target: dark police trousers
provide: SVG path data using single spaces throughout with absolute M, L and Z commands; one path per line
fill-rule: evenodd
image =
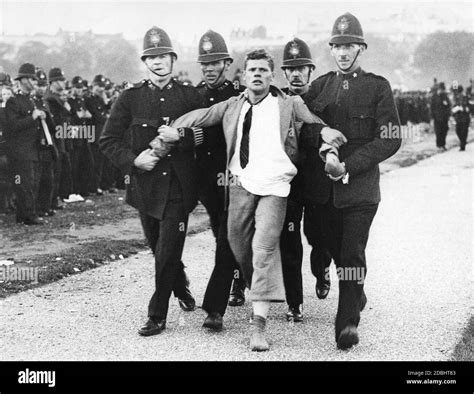
M 95 193 L 99 187 L 103 190 L 109 190 L 113 185 L 113 172 L 114 168 L 109 159 L 107 159 L 103 153 L 99 149 L 99 144 L 96 142 L 90 144 L 91 152 L 93 157 L 94 167 L 93 172 L 94 170 L 93 176 L 89 185 L 90 191 Z
M 67 199 L 72 192 L 73 188 L 72 173 L 70 157 L 70 152 L 59 152 L 59 156 L 55 164 L 54 173 L 55 185 L 53 193 L 53 198 L 59 197 L 62 199 Z
M 342 269 L 341 273 L 344 277 L 339 277 L 339 301 L 335 328 L 336 342 L 341 331 L 347 326 L 352 324 L 358 326 L 360 319 L 361 300 L 364 293 L 363 284 L 367 271 L 365 251 L 371 225 L 379 204 L 341 208 L 334 207 L 332 193 L 322 212 L 322 219 L 325 241 L 335 262 L 337 269 Z
M 331 263 L 331 257 L 329 252 L 324 245 L 321 228 L 321 215 L 315 206 L 304 206 L 299 202 L 288 198 L 285 222 L 281 235 L 280 244 L 283 274 L 287 304 L 291 307 L 296 307 L 303 303 L 303 289 L 302 270 L 303 248 L 301 234 L 301 223 L 304 208 L 304 232 L 307 239 L 312 248 L 310 260 L 312 273 L 317 279 L 319 284 L 327 282 L 324 274 Z
M 202 307 L 207 313 L 216 312 L 224 316 L 229 299 L 230 291 L 233 279 L 244 281 L 240 276 L 239 267 L 237 263 L 230 247 L 227 235 L 227 225 L 228 211 L 221 212 L 219 225 L 217 229 L 217 234 L 215 260 L 215 265 L 207 286 L 203 302 Z
M 309 205 L 305 205 L 304 218 L 304 233 L 308 241 L 312 248 L 310 256 L 311 268 L 312 274 L 317 278 L 318 284 L 326 284 L 330 282 L 327 276 L 328 271 L 332 258 L 325 242 L 324 233 L 325 230 L 322 221 L 322 212 L 324 208 L 324 205 L 318 204 L 313 204 Z
M 71 161 L 73 185 L 73 193 L 85 196 L 89 193 L 89 184 L 94 175 L 94 162 L 91 150 L 91 144 L 84 140 L 74 141 L 73 149 L 71 153 Z
M 52 209 L 52 204 L 54 188 L 54 169 L 55 161 L 50 161 L 43 160 L 40 162 L 41 170 L 39 184 L 39 190 L 38 195 L 37 206 L 38 212 L 45 213 Z
M 188 282 L 181 259 L 187 230 L 188 215 L 185 211 L 182 199 L 174 199 L 167 202 L 163 218 L 163 220 L 159 220 L 146 214 L 140 213 L 140 218 L 145 235 L 155 258 L 155 291 L 149 303 L 148 312 L 148 316 L 158 319 L 166 319 L 169 305 L 169 299 L 173 290 L 176 297 L 182 296 Z
M 460 146 L 463 150 L 465 147 L 467 142 L 467 138 L 469 129 L 469 123 L 457 123 L 456 126 L 456 133 L 460 141 Z
M 239 281 L 240 288 L 245 289 L 245 282 L 240 272 L 239 267 L 231 250 L 227 237 L 227 211 L 224 210 L 225 200 L 225 186 L 218 184 L 218 173 L 215 169 L 220 167 L 225 168 L 225 166 L 217 166 L 218 159 L 204 157 L 197 161 L 199 170 L 198 193 L 198 197 L 208 213 L 213 233 L 216 239 L 215 265 L 207 286 L 203 301 L 202 308 L 208 313 L 217 312 L 223 316 L 226 310 L 233 280 Z
M 11 163 L 12 167 L 13 183 L 15 185 L 16 197 L 16 214 L 17 220 L 22 220 L 34 218 L 38 216 L 37 207 L 37 201 L 41 169 L 39 161 L 21 160 L 13 160 L 12 158 Z
M 285 221 L 280 239 L 280 245 L 283 276 L 287 303 L 291 307 L 296 307 L 303 303 L 303 294 L 302 275 L 301 271 L 302 267 L 303 249 L 301 235 L 301 222 L 303 214 L 303 205 L 293 200 L 287 199 L 287 208 Z
M 436 143 L 437 147 L 444 147 L 446 143 L 446 137 L 449 129 L 448 120 L 439 121 L 435 120 L 434 121 L 434 126 L 436 138 Z

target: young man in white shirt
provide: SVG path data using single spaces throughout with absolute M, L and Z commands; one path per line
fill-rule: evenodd
M 222 122 L 227 151 L 227 162 L 226 183 L 229 187 L 228 237 L 231 248 L 241 268 L 250 291 L 249 298 L 253 303 L 253 315 L 250 340 L 251 351 L 269 351 L 269 345 L 265 337 L 265 324 L 271 302 L 285 302 L 285 297 L 279 243 L 285 217 L 287 197 L 290 191 L 290 182 L 297 173 L 298 147 L 299 131 L 294 127 L 297 121 L 318 125 L 313 132 L 320 132 L 325 142 L 338 146 L 346 140 L 337 130 L 328 128 L 320 119 L 309 111 L 299 96 L 287 96 L 271 83 L 274 77 L 274 59 L 263 49 L 248 52 L 245 61 L 243 79 L 247 89 L 241 94 L 206 109 L 195 110 L 177 119 L 173 127 L 163 126 L 158 130 L 165 141 L 173 141 L 180 137 L 177 127 L 208 127 Z M 196 143 L 207 137 L 195 134 Z

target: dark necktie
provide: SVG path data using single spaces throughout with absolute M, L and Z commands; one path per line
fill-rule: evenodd
M 247 166 L 249 159 L 249 135 L 252 119 L 252 110 L 253 106 L 251 103 L 250 107 L 245 115 L 242 131 L 242 137 L 240 145 L 240 163 L 242 170 Z

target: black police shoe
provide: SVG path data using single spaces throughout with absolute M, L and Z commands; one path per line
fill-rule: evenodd
M 286 312 L 286 317 L 288 321 L 301 322 L 303 321 L 302 305 L 299 305 L 295 307 L 289 307 L 287 314 Z
M 211 329 L 217 331 L 221 331 L 223 328 L 223 318 L 219 313 L 215 312 L 210 312 L 206 318 L 203 324 L 203 327 Z
M 182 310 L 186 312 L 193 311 L 196 309 L 196 304 L 195 300 L 190 291 L 189 288 L 186 287 L 184 294 L 178 297 L 179 306 L 180 306 Z
M 18 219 L 17 218 L 17 223 L 21 223 L 21 222 L 26 225 L 44 225 L 44 221 L 41 218 L 37 217 L 30 217 L 32 218 Z
M 160 334 L 166 327 L 166 320 L 158 320 L 154 318 L 149 318 L 149 319 L 144 326 L 139 329 L 138 333 L 142 336 L 150 336 Z
M 354 325 L 349 325 L 344 328 L 339 335 L 337 342 L 337 348 L 342 350 L 346 350 L 359 343 L 359 338 L 356 326 Z
M 319 299 L 324 299 L 328 296 L 330 289 L 331 284 L 330 281 L 326 282 L 319 283 L 319 281 L 317 281 L 315 288 L 316 294 Z
M 64 209 L 64 205 L 60 204 L 59 199 L 60 198 L 55 198 L 53 202 L 52 207 L 55 210 L 62 210 Z
M 243 289 L 240 281 L 234 280 L 230 294 L 228 305 L 231 306 L 242 306 L 245 302 L 245 286 Z

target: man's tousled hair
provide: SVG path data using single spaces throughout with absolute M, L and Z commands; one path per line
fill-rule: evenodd
M 245 58 L 244 67 L 245 70 L 247 66 L 248 60 L 266 60 L 268 63 L 272 72 L 274 71 L 274 60 L 273 56 L 264 49 L 256 49 L 247 53 Z

